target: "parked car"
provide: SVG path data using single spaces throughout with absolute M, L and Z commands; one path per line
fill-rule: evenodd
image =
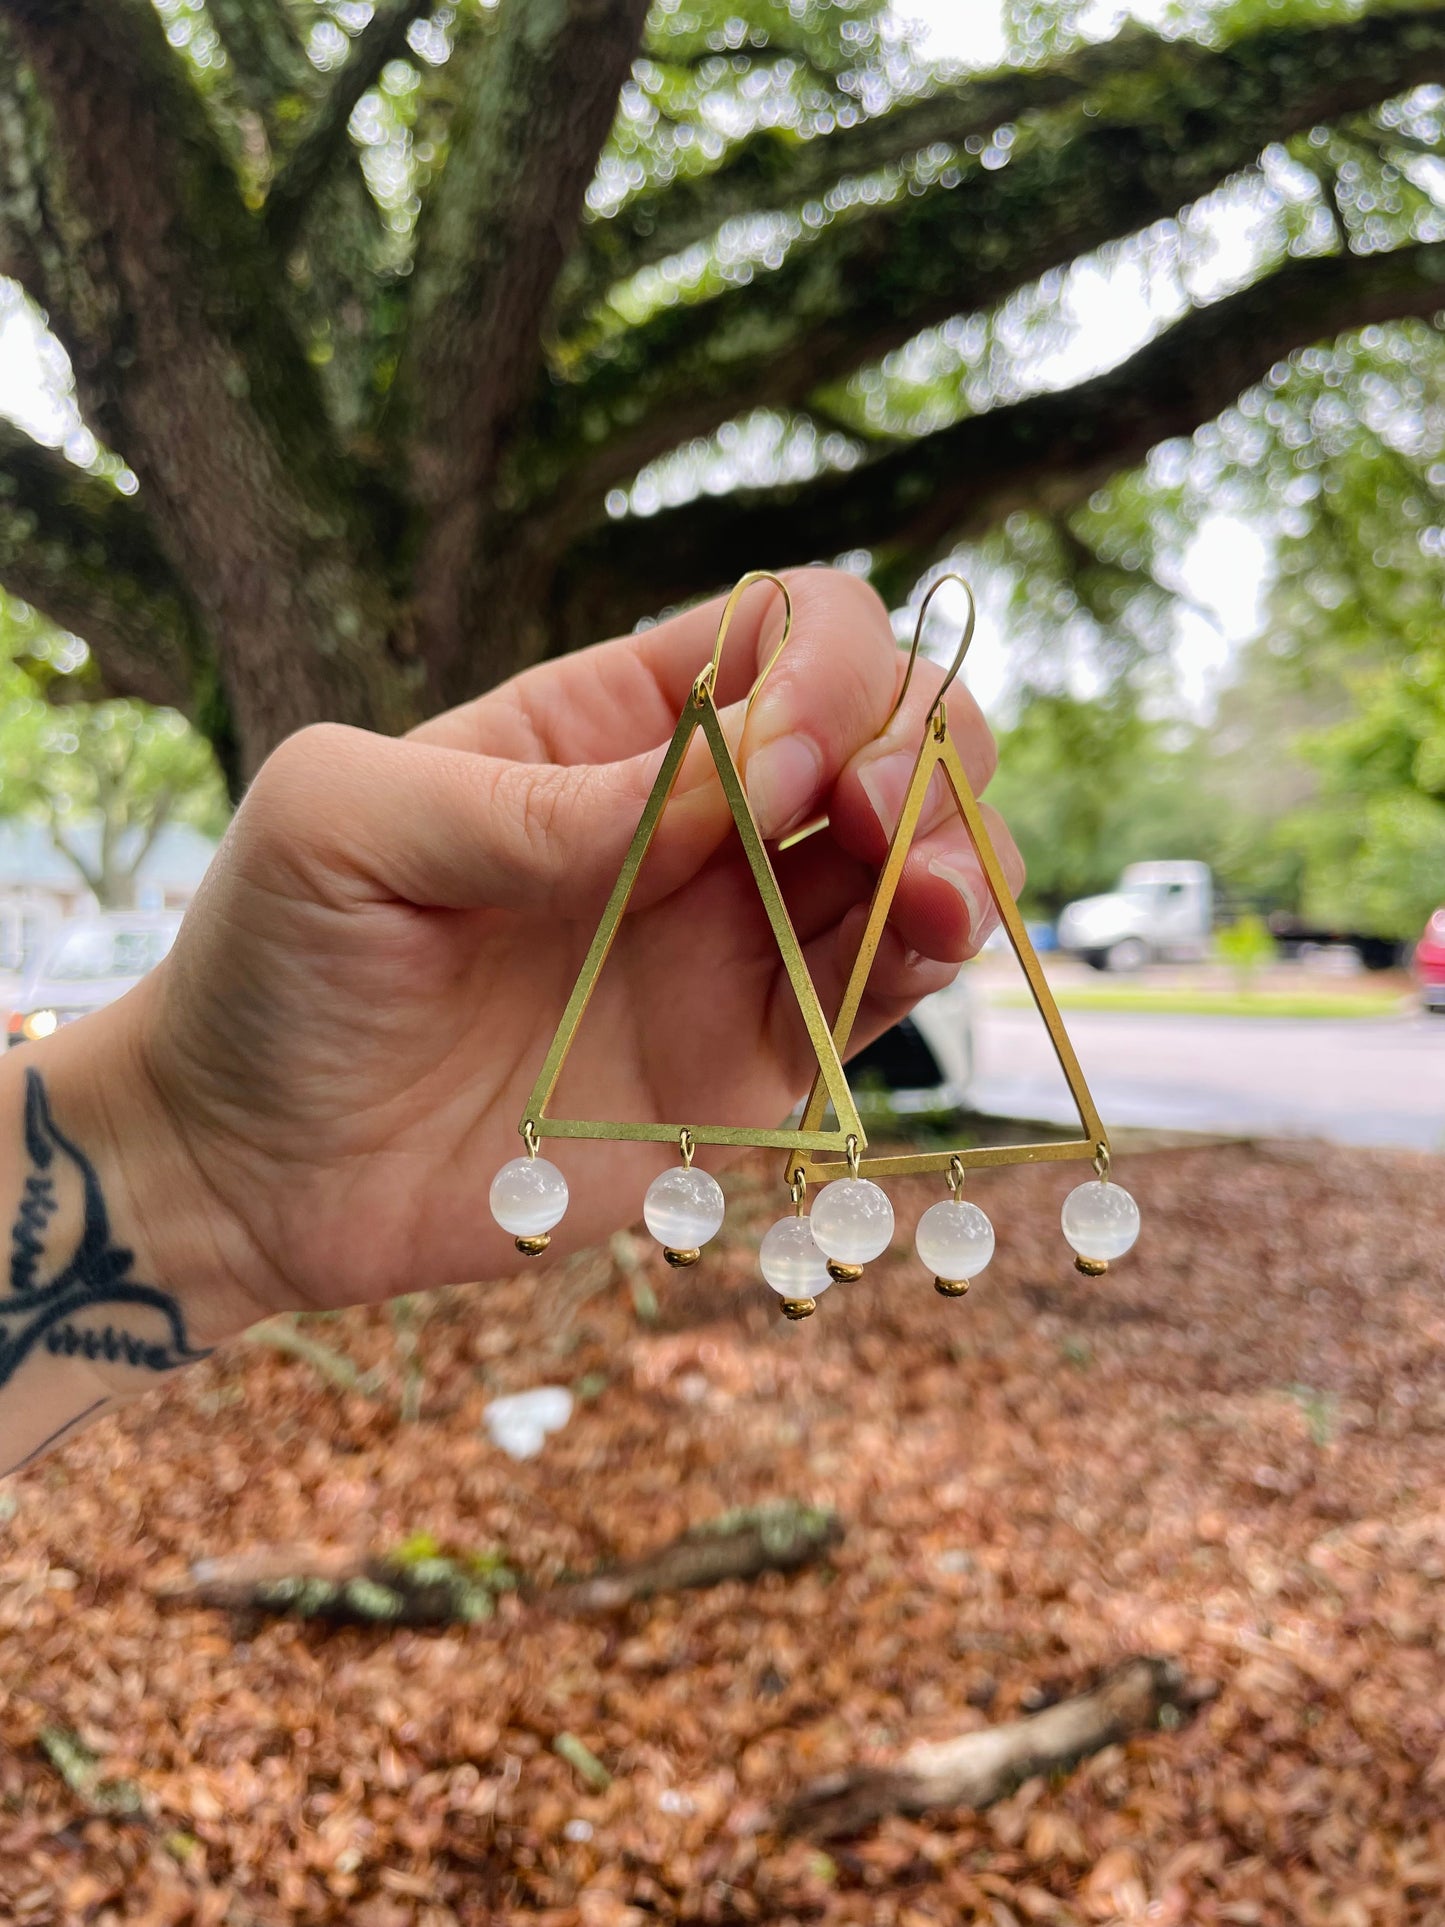
M 7 1023 L 7 1048 L 53 1034 L 58 1028 L 114 1001 L 146 974 L 170 949 L 180 925 L 180 916 L 107 911 L 67 922 L 38 956 L 34 968 L 25 977 Z
M 910 1015 L 849 1060 L 849 1078 L 855 1082 L 871 1074 L 882 1081 L 894 1110 L 901 1113 L 954 1108 L 962 1103 L 975 1072 L 975 998 L 965 972 L 948 986 L 924 999 Z
M 1425 1009 L 1445 1013 L 1445 905 L 1441 906 L 1429 919 L 1414 951 L 1413 968 Z
M 1058 947 L 1100 970 L 1131 971 L 1153 961 L 1199 961 L 1209 955 L 1213 917 L 1213 884 L 1209 865 L 1194 861 L 1139 862 L 1125 867 L 1115 891 L 1067 904 L 1058 921 Z

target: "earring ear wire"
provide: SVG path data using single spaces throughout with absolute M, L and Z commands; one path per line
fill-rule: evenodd
M 926 592 L 919 606 L 903 682 L 880 734 L 884 734 L 902 708 L 911 683 L 919 653 L 928 609 L 933 597 L 948 583 L 963 588 L 968 602 L 968 609 L 962 636 L 951 665 L 936 695 L 928 720 L 936 730 L 947 693 L 961 670 L 975 633 L 977 614 L 977 605 L 971 586 L 964 577 L 956 572 L 946 572 L 935 579 Z

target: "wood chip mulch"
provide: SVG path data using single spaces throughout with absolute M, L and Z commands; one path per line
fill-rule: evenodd
M 755 1241 L 782 1201 L 761 1164 L 731 1179 L 731 1227 L 693 1274 L 630 1268 L 626 1246 L 413 1305 L 399 1328 L 385 1309 L 305 1322 L 301 1331 L 374 1377 L 345 1391 L 300 1357 L 237 1345 L 0 1490 L 0 1921 L 250 1927 L 348 1922 L 348 1927 L 643 1927 L 648 1921 L 785 1923 L 1381 1927 L 1445 1922 L 1445 1163 L 1428 1157 L 1243 1145 L 1121 1159 L 1146 1223 L 1138 1250 L 1097 1283 L 1073 1273 L 1056 1222 L 1074 1167 L 1011 1168 L 969 1185 L 1000 1233 L 996 1263 L 963 1302 L 942 1301 L 905 1248 L 789 1328 L 752 1280 Z M 537 1583 L 639 1555 L 717 1512 L 784 1496 L 837 1509 L 847 1536 L 824 1566 L 652 1600 L 610 1620 L 561 1619 L 507 1600 L 493 1621 L 440 1633 L 237 1621 L 166 1599 L 194 1559 L 287 1539 L 384 1550 L 423 1532 L 449 1550 L 496 1548 Z M 1051 1783 L 1036 1780 L 986 1811 L 894 1818 L 827 1846 L 776 1830 L 776 1812 L 815 1776 L 1036 1709 L 1133 1653 L 1167 1654 L 1220 1689 L 1193 1721 L 1109 1749 Z M 574 1388 L 576 1414 L 535 1459 L 516 1464 L 488 1442 L 480 1417 L 488 1397 L 545 1382 Z M 902 1243 L 938 1188 L 918 1179 L 893 1187 Z M 405 1390 L 412 1341 L 425 1377 Z

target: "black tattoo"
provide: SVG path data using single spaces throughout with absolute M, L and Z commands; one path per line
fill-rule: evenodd
M 0 1388 L 7 1384 L 31 1352 L 40 1346 L 53 1355 L 126 1364 L 145 1371 L 166 1372 L 209 1355 L 189 1345 L 183 1313 L 171 1294 L 130 1277 L 134 1253 L 113 1243 L 100 1180 L 90 1161 L 54 1124 L 41 1075 L 26 1070 L 25 1139 L 30 1166 L 13 1229 L 8 1296 L 0 1297 Z M 80 1205 L 80 1235 L 56 1236 L 57 1213 L 74 1202 Z M 74 1223 L 69 1209 L 59 1222 Z

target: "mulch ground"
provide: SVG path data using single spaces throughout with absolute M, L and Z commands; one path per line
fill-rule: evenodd
M 1071 1271 L 1056 1219 L 1073 1167 L 1003 1170 L 969 1186 L 999 1227 L 999 1256 L 966 1301 L 941 1301 L 907 1252 L 877 1264 L 796 1330 L 770 1319 L 748 1249 L 779 1204 L 761 1166 L 733 1182 L 733 1234 L 690 1276 L 591 1255 L 505 1286 L 441 1294 L 415 1335 L 425 1371 L 419 1420 L 400 1416 L 397 1332 L 385 1311 L 305 1324 L 306 1334 L 387 1377 L 374 1395 L 336 1390 L 305 1361 L 241 1346 L 86 1434 L 6 1489 L 0 1531 L 0 1918 L 7 1922 L 316 1923 L 420 1927 L 529 1920 L 560 1927 L 685 1922 L 1267 1923 L 1269 1927 L 1383 1927 L 1445 1920 L 1445 1164 L 1428 1158 L 1243 1146 L 1138 1156 L 1120 1167 L 1146 1221 L 1138 1251 L 1096 1283 Z M 455 1548 L 498 1546 L 535 1579 L 636 1555 L 723 1509 L 783 1495 L 837 1507 L 848 1534 L 827 1567 L 653 1601 L 617 1622 L 563 1621 L 508 1608 L 492 1623 L 436 1634 L 232 1622 L 164 1599 L 193 1557 L 290 1538 L 386 1548 L 419 1531 Z M 771 1829 L 774 1808 L 814 1775 L 1019 1714 L 1138 1651 L 1173 1654 L 1220 1690 L 1193 1722 L 1113 1749 L 979 1813 L 892 1820 L 827 1850 Z M 541 1382 L 577 1388 L 577 1414 L 534 1461 L 513 1464 L 485 1439 L 486 1398 Z M 90 1794 L 72 1792 L 41 1745 L 45 1728 L 72 1734 L 97 1758 Z M 613 1777 L 590 1791 L 553 1742 L 578 1737 Z M 894 1188 L 902 1227 L 938 1192 L 920 1179 Z M 139 1791 L 135 1813 L 103 1811 L 126 1781 Z

